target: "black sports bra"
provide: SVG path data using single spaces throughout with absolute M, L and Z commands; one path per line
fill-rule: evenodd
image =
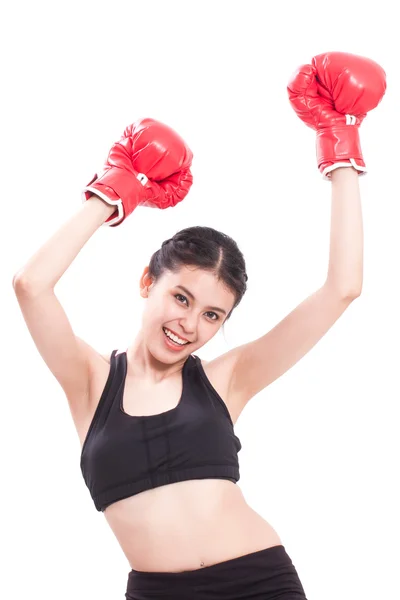
M 199 358 L 190 354 L 184 364 L 182 372 L 183 386 L 181 398 L 177 406 L 163 413 L 146 416 L 133 416 L 124 412 L 122 400 L 127 369 L 127 357 L 125 352 L 118 354 L 115 349 L 111 354 L 109 375 L 86 437 L 81 454 L 81 471 L 97 510 L 102 511 L 112 503 L 152 488 L 185 480 L 213 478 L 227 479 L 235 483 L 240 479 L 238 458 L 241 442 L 234 432 L 234 427 L 227 406 L 211 384 L 205 373 Z

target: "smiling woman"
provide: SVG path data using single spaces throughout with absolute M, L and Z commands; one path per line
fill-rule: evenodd
M 148 358 L 150 362 L 156 358 L 165 366 L 162 368 L 163 378 L 172 373 L 166 366 L 171 362 L 172 372 L 176 371 L 175 353 L 180 352 L 193 352 L 209 341 L 219 330 L 230 316 L 233 310 L 240 302 L 247 288 L 247 275 L 245 269 L 245 260 L 236 243 L 232 238 L 212 228 L 196 226 L 179 231 L 170 239 L 164 242 L 159 250 L 152 255 L 149 265 L 145 267 L 140 283 L 141 296 L 148 299 L 142 319 L 142 328 L 134 342 L 127 351 L 129 362 L 135 370 L 143 359 L 143 346 L 148 347 L 150 354 Z M 165 348 L 174 351 L 174 356 L 159 356 L 160 350 L 165 352 Z M 162 329 L 164 341 L 160 347 L 158 334 Z
M 247 279 L 245 260 L 236 242 L 229 236 L 210 227 L 193 226 L 179 231 L 171 238 L 163 242 L 161 248 L 152 255 L 149 265 L 148 274 L 156 284 L 165 271 L 176 272 L 183 266 L 198 268 L 214 273 L 217 280 L 222 281 L 228 289 L 234 292 L 235 300 L 233 305 L 228 312 L 223 308 L 212 306 L 207 308 L 220 312 L 226 316 L 225 320 L 229 319 L 233 310 L 240 302 L 247 289 Z M 182 285 L 175 286 L 183 291 L 195 302 L 195 299 L 192 292 Z
M 140 295 L 145 301 L 140 330 L 127 350 L 114 350 L 104 356 L 75 336 L 65 313 L 54 292 L 54 286 L 90 237 L 101 225 L 118 226 L 140 205 L 165 209 L 183 201 L 192 183 L 190 149 L 172 129 L 151 119 L 143 119 L 127 127 L 120 141 L 112 146 L 104 171 L 84 188 L 84 206 L 33 257 L 14 279 L 14 288 L 25 319 L 37 347 L 66 394 L 82 446 L 80 468 L 96 509 L 104 514 L 131 566 L 126 593 L 126 600 L 213 598 L 220 600 L 257 599 L 305 600 L 306 595 L 295 568 L 276 530 L 249 505 L 237 484 L 240 478 L 238 454 L 242 446 L 233 426 L 248 400 L 288 370 L 320 340 L 362 290 L 362 224 L 358 174 L 365 172 L 357 130 L 368 110 L 376 106 L 385 89 L 384 71 L 373 61 L 340 53 L 325 53 L 298 69 L 289 85 L 289 98 L 298 115 L 317 131 L 318 169 L 332 184 L 331 244 L 327 277 L 323 286 L 307 298 L 269 332 L 206 363 L 195 353 L 217 334 L 241 301 L 248 287 L 245 260 L 234 239 L 210 227 L 191 227 L 179 231 L 154 253 L 139 279 Z M 340 89 L 331 89 L 333 82 L 340 82 Z

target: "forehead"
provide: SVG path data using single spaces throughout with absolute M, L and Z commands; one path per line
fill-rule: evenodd
M 216 294 L 221 300 L 226 299 L 230 301 L 234 294 L 228 289 L 223 281 L 217 279 L 214 273 L 208 271 L 196 266 L 182 266 L 178 272 L 174 273 L 170 271 L 166 271 L 163 278 L 166 286 L 184 285 L 193 293 L 196 298 L 203 298 L 211 293 L 215 297 Z

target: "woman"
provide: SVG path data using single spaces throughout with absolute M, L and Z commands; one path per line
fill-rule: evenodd
M 329 265 L 325 284 L 296 308 L 271 331 L 206 363 L 195 353 L 215 335 L 244 296 L 247 278 L 245 260 L 233 239 L 208 227 L 191 227 L 176 233 L 153 255 L 140 280 L 140 294 L 146 301 L 141 328 L 129 349 L 102 356 L 74 334 L 65 313 L 54 293 L 54 286 L 88 240 L 101 225 L 118 226 L 138 205 L 165 208 L 183 200 L 191 187 L 191 152 L 183 140 L 167 126 L 147 118 L 127 128 L 121 140 L 112 147 L 103 174 L 85 187 L 83 207 L 31 259 L 14 278 L 14 287 L 21 309 L 37 348 L 66 394 L 82 446 L 81 469 L 97 510 L 103 512 L 130 564 L 126 600 L 165 598 L 292 600 L 306 598 L 302 584 L 276 530 L 247 504 L 238 485 L 240 441 L 234 433 L 234 425 L 249 400 L 290 368 L 317 343 L 362 290 L 362 223 L 358 175 L 366 172 L 357 131 L 366 113 L 377 105 L 385 93 L 385 72 L 370 59 L 342 53 L 325 53 L 297 70 L 288 87 L 290 103 L 302 120 L 317 131 L 317 159 L 319 171 L 332 183 L 332 212 Z

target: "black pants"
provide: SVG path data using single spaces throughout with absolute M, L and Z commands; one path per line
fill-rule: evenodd
M 129 573 L 126 595 L 126 600 L 278 600 L 307 600 L 301 583 L 296 570 L 283 545 L 279 545 L 196 570 L 179 572 L 142 572 L 133 570 Z

